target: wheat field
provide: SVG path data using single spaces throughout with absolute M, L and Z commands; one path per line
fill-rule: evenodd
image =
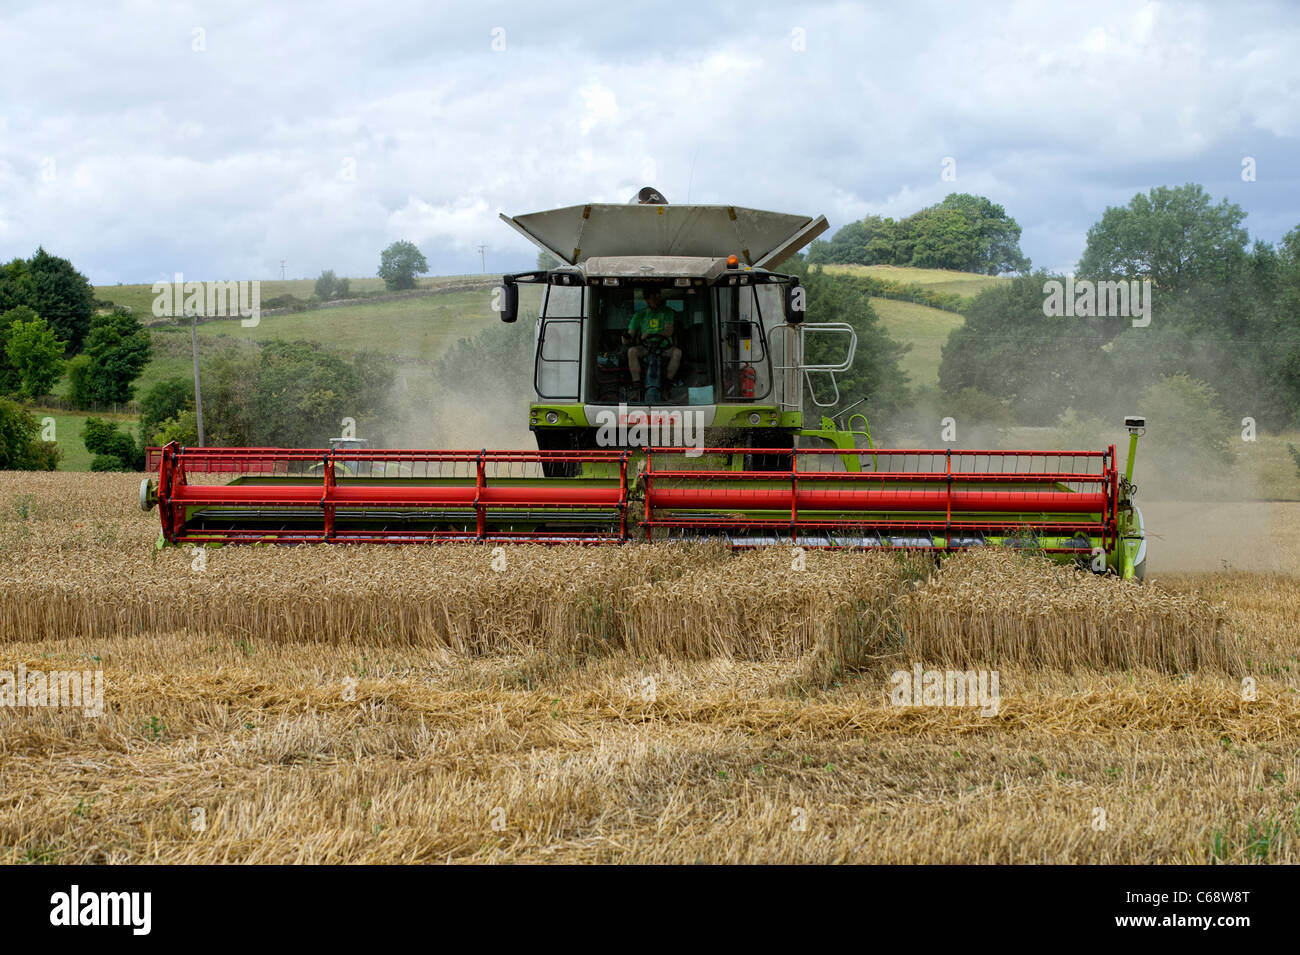
M 923 557 L 774 550 L 734 554 L 717 545 L 504 549 L 471 546 L 154 549 L 158 518 L 133 507 L 138 476 L 0 473 L 0 671 L 102 670 L 104 709 L 0 706 L 0 862 L 905 862 L 1300 862 L 1300 558 L 1291 563 L 1300 505 L 1262 505 L 1283 569 L 1159 573 L 1142 587 L 1005 552 L 969 553 L 936 565 Z M 915 670 L 997 674 L 995 713 L 970 705 L 895 705 L 898 680 Z

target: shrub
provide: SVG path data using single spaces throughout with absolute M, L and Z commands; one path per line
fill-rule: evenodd
M 53 443 L 41 441 L 39 437 L 40 427 L 36 419 L 15 402 L 0 398 L 0 470 L 54 470 L 59 459 L 59 451 Z
M 196 411 L 188 409 L 159 423 L 151 433 L 142 432 L 147 445 L 162 446 L 174 441 L 184 446 L 194 446 L 198 444 L 197 423 Z
M 125 464 L 121 458 L 115 455 L 96 454 L 92 460 L 90 470 L 95 472 L 112 471 L 125 471 L 130 470 Z
M 91 417 L 86 419 L 83 429 L 83 442 L 87 450 L 97 457 L 116 458 L 121 466 L 97 468 L 101 470 L 142 470 L 144 465 L 142 449 L 138 447 L 134 438 L 114 423 Z
M 194 398 L 194 388 L 192 379 L 182 377 L 172 377 L 156 383 L 140 400 L 139 432 L 146 443 L 152 443 L 154 434 L 166 420 L 175 418 L 186 410 L 193 408 Z
M 332 270 L 324 270 L 316 281 L 314 287 L 314 293 L 316 297 L 322 301 L 326 301 L 336 296 L 337 282 L 337 278 Z
M 262 309 L 286 309 L 292 311 L 305 311 L 308 307 L 308 302 L 299 299 L 288 293 L 264 300 L 261 305 Z

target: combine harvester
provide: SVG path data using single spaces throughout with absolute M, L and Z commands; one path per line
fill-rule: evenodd
M 853 364 L 857 337 L 849 324 L 806 322 L 799 278 L 771 270 L 826 229 L 826 220 L 721 205 L 670 205 L 653 189 L 644 189 L 632 203 L 580 205 L 502 219 L 562 264 L 507 276 L 496 292 L 501 320 L 517 321 L 520 284 L 541 285 L 529 422 L 537 450 L 381 450 L 341 441 L 326 449 L 164 447 L 156 456 L 158 478 L 141 484 L 141 507 L 159 506 L 163 540 L 175 544 L 488 542 L 590 543 L 719 536 L 735 547 L 771 545 L 948 552 L 990 545 L 1020 546 L 1129 578 L 1143 577 L 1146 539 L 1131 480 L 1141 418 L 1126 419 L 1131 441 L 1122 473 L 1114 446 L 1099 451 L 891 450 L 873 448 L 862 413 L 837 423 L 818 412 L 840 405 L 835 376 Z M 227 484 L 194 483 L 191 475 L 233 474 Z M 837 362 L 804 359 L 835 350 Z

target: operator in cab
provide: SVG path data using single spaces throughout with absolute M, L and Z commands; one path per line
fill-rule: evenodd
M 633 388 L 639 392 L 641 388 L 643 359 L 649 349 L 662 352 L 668 363 L 662 374 L 666 382 L 674 382 L 682 357 L 682 350 L 674 344 L 674 320 L 677 314 L 664 304 L 661 288 L 650 286 L 643 291 L 645 307 L 634 314 L 622 339 L 628 346 L 628 365 Z M 658 348 L 665 340 L 669 347 Z

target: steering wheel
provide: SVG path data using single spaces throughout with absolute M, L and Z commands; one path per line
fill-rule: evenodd
M 652 353 L 659 354 L 670 350 L 673 346 L 673 341 L 668 335 L 657 334 L 652 334 L 644 335 L 641 340 L 642 344 Z

